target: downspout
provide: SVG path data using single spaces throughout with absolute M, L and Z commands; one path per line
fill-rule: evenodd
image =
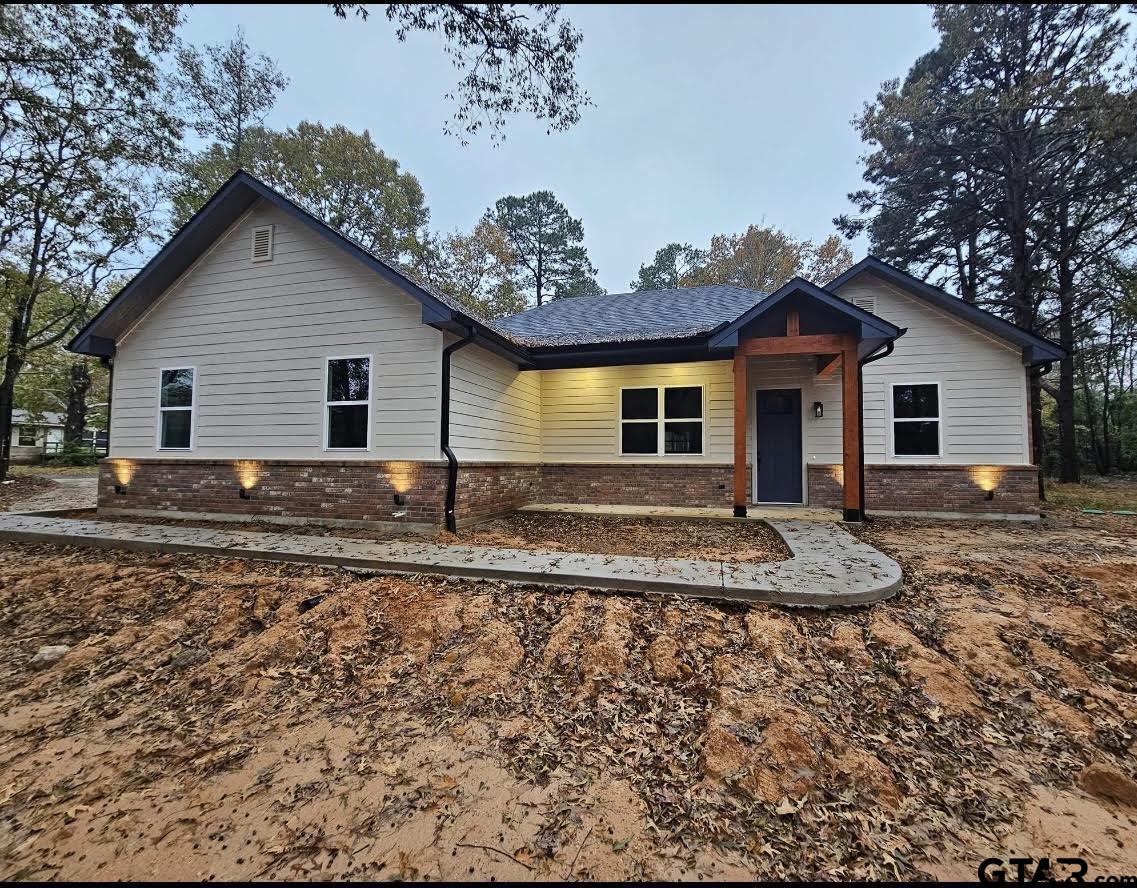
M 1032 400 L 1035 387 L 1034 383 L 1050 372 L 1053 365 L 1053 361 L 1049 361 L 1029 367 L 1027 392 L 1028 398 L 1028 428 L 1033 436 L 1033 424 L 1034 406 Z M 1046 501 L 1045 490 L 1044 469 L 1040 458 L 1038 469 L 1038 496 L 1041 503 Z M 1031 457 L 1033 461 L 1035 446 L 1039 443 L 1031 440 Z M 1044 453 L 1045 448 L 1041 445 L 1038 449 L 1040 456 Z
M 452 533 L 456 532 L 455 505 L 458 470 L 458 461 L 449 444 L 450 410 L 451 354 L 473 342 L 476 337 L 473 327 L 468 327 L 466 336 L 444 348 L 442 358 L 442 386 L 440 431 L 441 449 L 447 459 L 448 464 L 447 475 L 447 484 L 445 496 L 445 529 Z
M 868 364 L 882 359 L 889 356 L 894 350 L 895 340 L 890 340 L 882 346 L 859 361 L 857 366 L 860 409 L 859 436 L 859 456 L 861 468 L 859 475 L 859 497 L 861 516 L 861 520 L 867 520 L 865 504 L 865 483 L 866 469 L 865 464 L 864 419 L 863 376 L 863 367 Z M 907 331 L 902 330 L 900 335 Z
M 102 357 L 99 362 L 108 369 L 108 379 L 107 402 L 106 414 L 107 422 L 106 435 L 107 433 L 107 446 L 105 456 L 109 458 L 111 426 L 111 416 L 113 400 L 114 362 L 113 357 Z M 95 444 L 96 454 L 97 452 L 97 434 L 96 432 Z

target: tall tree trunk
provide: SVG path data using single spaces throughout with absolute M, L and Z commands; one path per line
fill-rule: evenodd
M 81 444 L 87 420 L 87 397 L 92 382 L 88 366 L 84 360 L 75 360 L 70 367 L 66 415 L 63 436 L 64 443 Z
M 19 371 L 10 355 L 5 364 L 5 370 L 0 380 L 0 481 L 6 480 L 10 462 L 10 452 L 12 440 L 12 417 L 14 406 L 15 385 Z
M 1059 477 L 1062 482 L 1079 482 L 1080 470 L 1076 436 L 1074 355 L 1076 347 L 1074 331 L 1075 326 L 1072 306 L 1064 304 L 1059 313 L 1059 343 L 1067 352 L 1059 363 L 1058 408 L 1059 428 L 1059 448 L 1060 456 Z
M 1038 490 L 1039 500 L 1046 500 L 1043 461 L 1045 457 L 1045 447 L 1043 439 L 1043 430 L 1041 397 L 1042 393 L 1041 378 L 1037 373 L 1031 372 L 1029 377 L 1030 381 L 1030 414 L 1032 449 L 1032 461 L 1038 468 Z

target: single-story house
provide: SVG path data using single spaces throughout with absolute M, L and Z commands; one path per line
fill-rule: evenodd
M 40 462 L 46 453 L 53 452 L 63 444 L 64 416 L 54 412 L 45 412 L 35 415 L 21 409 L 13 409 L 10 455 L 10 462 L 18 464 L 27 464 Z
M 71 343 L 72 351 L 104 358 L 112 368 L 110 453 L 100 475 L 99 508 L 119 512 L 462 525 L 529 503 L 622 504 L 733 508 L 735 515 L 768 503 L 832 507 L 857 521 L 866 511 L 1037 515 L 1038 470 L 1032 461 L 1028 377 L 1062 356 L 1061 348 L 870 256 L 827 284 L 794 278 L 771 294 L 717 285 L 559 300 L 492 322 L 371 253 L 255 178 L 238 171 Z

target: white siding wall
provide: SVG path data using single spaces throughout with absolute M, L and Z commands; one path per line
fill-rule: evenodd
M 454 353 L 451 368 L 451 445 L 460 461 L 538 462 L 541 457 L 541 373 L 537 371 L 519 372 L 517 365 L 473 344 Z
M 731 462 L 733 458 L 733 390 L 732 363 L 728 361 L 638 365 L 541 371 L 541 451 L 543 460 L 548 463 L 571 462 L 589 463 L 604 462 L 678 463 L 687 462 Z M 704 456 L 620 456 L 619 451 L 620 387 L 662 385 L 694 385 L 704 385 Z
M 865 450 L 867 463 L 924 463 L 1017 465 L 1030 464 L 1026 378 L 1020 350 L 938 310 L 872 276 L 866 274 L 838 291 L 843 298 L 874 295 L 876 314 L 909 331 L 897 341 L 893 355 L 864 367 Z M 890 456 L 890 383 L 913 383 L 938 381 L 940 388 L 944 452 L 940 458 Z
M 439 459 L 438 436 L 441 332 L 422 324 L 419 303 L 280 211 L 261 202 L 231 228 L 118 344 L 115 366 L 110 454 L 123 457 L 310 459 Z M 322 402 L 325 357 L 370 353 L 373 361 L 372 446 L 369 453 L 324 451 Z M 196 446 L 192 452 L 156 450 L 156 421 L 160 367 L 196 366 Z M 263 263 L 250 262 L 252 227 L 274 224 L 274 259 Z

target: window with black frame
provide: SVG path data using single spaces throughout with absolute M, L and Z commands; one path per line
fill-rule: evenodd
M 893 455 L 899 457 L 937 457 L 941 455 L 941 415 L 938 383 L 919 383 L 915 384 L 892 384 L 892 427 Z
M 652 386 L 621 389 L 620 398 L 620 455 L 703 455 L 703 390 L 701 386 Z
M 337 358 L 328 358 L 327 365 L 325 399 L 326 423 L 326 448 L 359 450 L 370 449 L 370 393 L 371 371 L 370 356 L 352 356 Z

